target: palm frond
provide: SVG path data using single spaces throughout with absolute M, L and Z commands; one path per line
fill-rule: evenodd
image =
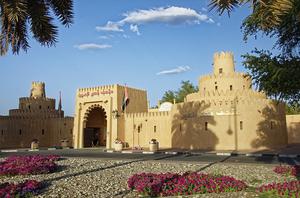
M 217 12 L 221 14 L 225 11 L 229 12 L 228 13 L 228 14 L 233 11 L 233 9 L 239 6 L 240 6 L 241 3 L 243 3 L 243 0 L 211 0 L 210 4 L 208 6 L 210 10 L 210 11 L 216 9 Z
M 43 45 L 48 46 L 53 46 L 57 41 L 57 37 L 58 31 L 57 33 L 57 28 L 58 27 L 53 24 L 53 18 L 50 16 L 48 7 L 47 6 L 44 1 L 32 0 L 28 0 L 28 7 L 29 19 L 31 26 L 31 30 L 35 39 Z
M 69 0 L 47 0 L 47 1 L 49 5 L 52 9 L 54 12 L 57 17 L 58 15 L 59 20 L 61 21 L 63 25 L 68 26 L 73 23 L 73 2 Z

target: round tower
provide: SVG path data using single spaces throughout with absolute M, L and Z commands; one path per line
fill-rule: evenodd
M 44 98 L 46 97 L 45 88 L 45 83 L 43 82 L 32 82 L 31 89 L 30 97 L 35 98 Z
M 234 65 L 234 57 L 232 52 L 218 52 L 214 54 L 213 64 L 214 70 L 215 71 L 213 71 L 215 75 L 226 74 L 234 73 L 235 70 Z

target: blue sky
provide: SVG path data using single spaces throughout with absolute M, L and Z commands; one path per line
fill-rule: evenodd
M 18 97 L 29 96 L 31 81 L 42 81 L 46 83 L 46 93 L 48 97 L 57 98 L 61 90 L 63 107 L 67 115 L 74 115 L 75 95 L 77 88 L 119 83 L 147 90 L 151 106 L 155 106 L 166 90 L 177 90 L 182 80 L 189 80 L 195 84 L 198 84 L 198 77 L 211 72 L 212 56 L 215 51 L 231 51 L 235 54 L 236 66 L 237 71 L 245 71 L 241 64 L 241 55 L 251 51 L 256 47 L 260 49 L 271 49 L 275 41 L 261 36 L 257 40 L 251 39 L 245 44 L 240 27 L 242 20 L 249 14 L 250 9 L 246 6 L 233 12 L 230 18 L 225 14 L 220 16 L 214 12 L 207 12 L 208 1 L 200 0 L 176 0 L 172 1 L 164 0 L 117 0 L 111 1 L 107 0 L 95 1 L 97 0 L 82 1 L 74 0 L 75 23 L 69 28 L 59 27 L 59 36 L 57 46 L 49 48 L 41 47 L 34 39 L 30 40 L 31 47 L 27 53 L 21 52 L 18 56 L 10 54 L 0 58 L 1 77 L 0 90 L 0 114 L 7 115 L 9 109 L 18 108 Z

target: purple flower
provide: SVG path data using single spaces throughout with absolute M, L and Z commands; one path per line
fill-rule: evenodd
M 13 156 L 7 157 L 4 161 L 0 163 L 0 175 L 17 175 L 38 174 L 43 174 L 52 172 L 56 170 L 57 166 L 55 162 L 59 159 L 59 156 L 51 155 L 47 156 L 37 155 L 34 155 L 30 156 Z
M 180 174 L 168 173 L 161 174 L 145 173 L 136 174 L 132 176 L 128 179 L 128 187 L 132 190 L 136 190 L 139 194 L 149 196 L 166 196 L 187 195 L 205 193 L 216 193 L 236 191 L 241 191 L 247 187 L 243 181 L 237 180 L 233 177 L 223 176 L 218 177 L 196 172 L 192 173 L 188 172 L 181 175 Z

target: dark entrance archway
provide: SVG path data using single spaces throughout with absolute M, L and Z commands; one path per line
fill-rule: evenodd
M 84 130 L 84 142 L 83 146 L 85 147 L 89 147 L 106 146 L 106 141 L 107 121 L 107 117 L 104 109 L 100 107 L 95 107 L 89 111 L 86 122 L 86 126 Z

